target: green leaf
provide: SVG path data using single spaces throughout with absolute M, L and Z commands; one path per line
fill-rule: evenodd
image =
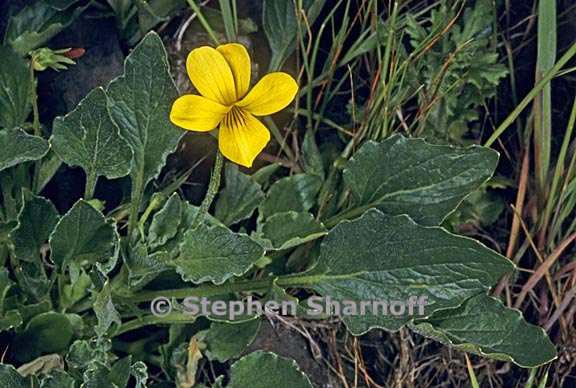
M 20 375 L 17 371 L 12 365 L 4 364 L 0 364 L 0 386 L 4 387 L 17 388 L 31 388 L 32 384 L 27 379 Z
M 32 5 L 26 7 L 9 19 L 5 37 L 5 42 L 11 45 L 19 54 L 24 55 L 36 48 L 43 46 L 53 37 L 69 25 L 87 8 L 89 4 L 82 7 L 72 7 L 65 11 L 60 11 L 48 4 L 42 1 L 38 1 Z
M 55 118 L 53 128 L 53 132 L 50 142 L 57 155 L 68 165 L 83 167 L 89 181 L 95 184 L 96 177 L 104 176 L 110 179 L 126 176 L 130 171 L 132 155 L 131 149 L 125 140 L 120 136 L 118 128 L 111 119 L 107 109 L 107 99 L 103 88 L 95 88 L 80 102 L 76 108 L 65 116 Z
M 5 128 L 14 128 L 23 124 L 26 120 L 30 112 L 31 106 L 31 100 L 30 98 L 33 86 L 31 80 L 29 64 L 9 47 L 5 46 L 0 46 L 0 73 L 0 129 Z M 4 149 L 0 154 L 4 155 Z
M 24 162 L 38 160 L 42 158 L 48 152 L 49 148 L 48 142 L 40 137 L 29 135 L 21 129 L 11 129 L 9 130 L 0 131 L 0 171 L 17 165 Z
M 262 226 L 260 232 L 256 235 L 259 241 L 263 240 L 264 246 L 268 249 L 282 250 L 291 248 L 319 238 L 327 234 L 327 231 L 323 224 L 315 219 L 313 215 L 309 213 L 299 213 L 291 211 L 289 212 L 275 214 L 266 220 Z
M 68 348 L 74 334 L 73 326 L 67 316 L 56 312 L 51 311 L 37 315 L 28 322 L 26 329 L 15 338 L 14 346 L 18 349 L 16 356 L 20 362 L 27 362 L 43 354 L 54 353 L 60 352 Z
M 221 284 L 231 277 L 242 275 L 258 260 L 263 256 L 264 252 L 262 247 L 246 235 L 235 233 L 224 227 L 209 227 L 204 224 L 195 229 L 189 230 L 185 235 L 180 247 L 180 256 L 173 263 L 183 280 L 198 283 L 210 281 L 216 284 Z
M 424 320 L 417 320 L 410 327 L 420 334 L 429 337 L 459 350 L 475 353 L 484 357 L 513 362 L 524 368 L 534 368 L 552 361 L 556 356 L 556 349 L 542 328 L 528 323 L 523 318 L 520 311 L 507 308 L 498 300 L 484 294 L 480 294 L 469 299 L 462 305 L 454 309 L 436 312 Z
M 272 185 L 265 200 L 260 207 L 261 215 L 266 218 L 276 213 L 281 213 L 290 211 L 301 212 L 308 212 L 315 204 L 315 200 L 323 181 L 318 176 L 306 174 L 298 174 L 292 176 L 280 179 Z
M 221 362 L 225 362 L 230 359 L 238 357 L 255 339 L 261 324 L 261 319 L 254 319 L 235 324 L 215 322 L 212 323 L 203 340 L 207 343 L 207 354 L 209 358 Z
M 290 360 L 269 352 L 258 351 L 250 354 L 242 358 L 233 364 L 231 368 L 231 381 L 227 387 L 232 388 L 268 388 L 272 387 L 277 388 L 312 388 L 312 384 L 306 375 L 301 372 L 294 360 Z
M 148 234 L 148 242 L 150 247 L 153 248 L 163 245 L 177 234 L 182 218 L 183 209 L 182 208 L 182 202 L 178 194 L 179 193 L 174 193 L 167 201 L 162 209 L 154 215 Z
M 366 209 L 375 207 L 390 215 L 407 214 L 418 223 L 428 226 L 440 224 L 461 202 L 465 197 L 483 184 L 492 176 L 498 161 L 498 153 L 488 148 L 474 146 L 464 149 L 429 144 L 420 139 L 408 139 L 396 134 L 380 143 L 366 142 L 349 162 L 344 172 L 344 181 L 353 194 L 355 207 Z
M 264 195 L 259 184 L 253 181 L 251 177 L 239 171 L 238 167 L 234 164 L 228 163 L 225 169 L 225 187 L 220 192 L 215 207 L 215 217 L 222 221 L 227 226 L 234 224 L 250 217 L 255 209 L 260 205 L 264 198 Z
M 418 225 L 405 215 L 390 217 L 373 208 L 357 220 L 343 222 L 333 229 L 323 241 L 318 266 L 307 275 L 310 286 L 321 295 L 336 301 L 380 301 L 389 302 L 398 301 L 406 305 L 411 297 L 427 297 L 427 303 L 424 310 L 426 317 L 438 310 L 457 307 L 472 296 L 485 292 L 505 274 L 514 269 L 514 265 L 507 259 L 474 240 L 451 234 L 439 227 L 425 227 Z M 411 315 L 407 307 L 400 315 L 383 312 L 381 307 L 376 311 L 369 305 L 364 315 L 346 315 L 342 317 L 350 331 L 356 335 L 377 327 L 392 330 L 397 330 L 418 316 L 419 310 L 415 308 Z
M 15 255 L 18 260 L 30 262 L 40 262 L 40 257 L 41 249 L 48 239 L 59 219 L 58 212 L 52 203 L 43 197 L 36 196 L 26 190 L 23 195 L 23 199 L 24 205 L 18 217 L 18 225 L 11 233 L 11 237 L 13 242 Z
M 110 284 L 106 282 L 103 288 L 95 297 L 93 309 L 99 323 L 94 328 L 94 330 L 99 337 L 105 336 L 112 327 L 112 332 L 121 325 L 121 318 L 112 301 L 111 290 Z
M 104 216 L 87 202 L 80 199 L 59 221 L 51 235 L 49 241 L 51 249 L 51 259 L 60 269 L 72 262 L 78 265 L 104 263 L 109 267 L 114 265 L 118 252 L 118 234 L 113 220 L 106 220 Z
M 116 386 L 121 387 L 126 387 L 128 383 L 130 376 L 130 371 L 132 355 L 129 355 L 115 362 L 110 371 L 109 378 Z
M 49 290 L 50 282 L 46 274 L 42 257 L 42 248 L 48 240 L 50 235 L 58 221 L 59 217 L 58 212 L 51 202 L 42 197 L 36 196 L 24 189 L 22 198 L 23 206 L 18 216 L 18 225 L 11 233 L 11 238 L 13 243 L 15 256 L 18 261 L 17 274 L 18 283 L 23 291 L 31 295 L 38 300 L 42 298 Z
M 124 74 L 111 82 L 107 90 L 110 112 L 113 119 L 120 129 L 121 136 L 127 141 L 133 152 L 133 160 L 131 172 L 132 184 L 132 198 L 133 206 L 137 208 L 141 200 L 142 193 L 147 183 L 158 175 L 165 163 L 167 155 L 175 151 L 180 139 L 184 135 L 184 131 L 172 125 L 169 119 L 169 114 L 172 103 L 177 96 L 177 91 L 170 74 L 166 51 L 160 38 L 155 32 L 148 33 L 125 60 Z
M 90 277 L 82 268 L 76 279 L 72 280 L 70 284 L 64 284 L 61 291 L 60 298 L 60 302 L 62 307 L 67 309 L 75 304 L 85 297 L 88 293 L 88 289 L 92 286 L 92 282 Z

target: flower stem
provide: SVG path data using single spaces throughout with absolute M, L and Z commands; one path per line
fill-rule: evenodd
M 204 219 L 217 193 L 220 186 L 220 182 L 221 174 L 223 166 L 223 157 L 222 153 L 218 149 L 216 156 L 214 167 L 211 176 L 207 192 L 205 197 L 193 221 L 192 226 L 192 230 L 199 226 Z

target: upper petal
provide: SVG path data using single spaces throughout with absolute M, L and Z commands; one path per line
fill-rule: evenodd
M 236 43 L 231 43 L 218 46 L 216 50 L 222 54 L 230 67 L 234 78 L 236 90 L 236 99 L 238 100 L 245 96 L 250 84 L 251 70 L 251 61 L 247 50 L 243 45 Z
M 233 74 L 228 63 L 222 54 L 214 48 L 208 46 L 204 46 L 191 51 L 187 58 L 186 66 L 189 77 L 199 93 L 205 97 L 224 105 L 230 105 L 236 101 L 236 91 Z
M 249 113 L 233 107 L 221 123 L 219 128 L 219 148 L 225 157 L 233 162 L 246 167 L 251 167 L 253 162 L 256 157 L 264 148 L 270 139 L 270 134 L 267 128 L 257 119 Z
M 281 72 L 270 73 L 263 77 L 241 101 L 236 104 L 236 105 L 253 114 L 258 116 L 263 115 L 268 115 L 279 111 L 289 105 L 294 98 L 298 90 L 298 86 L 295 80 L 289 74 Z
M 170 114 L 170 120 L 176 125 L 185 129 L 195 131 L 209 131 L 217 127 L 220 122 L 224 117 L 230 108 L 204 97 L 196 95 L 183 95 L 174 101 Z

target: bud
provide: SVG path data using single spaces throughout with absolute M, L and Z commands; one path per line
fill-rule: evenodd
M 44 47 L 35 50 L 31 52 L 32 65 L 35 71 L 43 71 L 49 68 L 57 71 L 66 69 L 68 65 L 72 65 L 76 63 L 68 56 L 72 51 L 76 58 L 84 54 L 84 49 L 73 49 L 65 48 L 67 49 L 54 50 Z M 82 53 L 77 52 L 74 50 L 82 50 Z

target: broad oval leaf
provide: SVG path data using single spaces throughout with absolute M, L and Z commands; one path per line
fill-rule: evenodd
M 409 139 L 396 134 L 380 143 L 370 141 L 365 143 L 348 163 L 344 172 L 344 181 L 352 192 L 355 207 L 367 209 L 375 207 L 390 215 L 407 214 L 418 223 L 427 226 L 438 225 L 459 205 L 464 198 L 483 184 L 492 176 L 498 161 L 498 152 L 484 147 L 474 146 L 464 149 L 430 144 L 421 139 Z
M 0 131 L 0 171 L 4 170 L 24 162 L 39 160 L 48 152 L 49 148 L 48 142 L 42 138 L 28 134 L 21 129 L 12 129 L 8 130 Z
M 72 262 L 78 265 L 102 263 L 109 269 L 113 266 L 118 254 L 118 243 L 119 239 L 114 222 L 106 219 L 102 214 L 87 202 L 80 199 L 59 221 L 51 235 L 49 240 L 52 261 L 59 267 L 65 266 Z
M 309 273 L 307 281 L 321 295 L 337 301 L 395 301 L 406 302 L 412 297 L 427 297 L 424 313 L 428 316 L 438 310 L 456 307 L 472 296 L 485 292 L 499 280 L 501 276 L 515 268 L 509 260 L 472 239 L 454 235 L 439 227 L 425 227 L 418 225 L 407 216 L 388 216 L 373 208 L 357 220 L 343 222 L 329 232 L 322 244 L 319 265 Z M 405 313 L 397 315 L 375 311 L 368 307 L 365 315 L 347 315 L 342 318 L 352 333 L 361 334 L 375 327 L 396 330 L 420 315 Z
M 127 141 L 133 152 L 133 160 L 131 173 L 133 189 L 132 200 L 138 202 L 142 191 L 148 182 L 159 174 L 165 163 L 167 155 L 175 151 L 180 139 L 184 135 L 184 131 L 171 124 L 169 117 L 172 102 L 177 96 L 177 90 L 170 75 L 167 54 L 161 39 L 155 32 L 148 33 L 126 59 L 123 75 L 112 81 L 108 87 L 107 92 L 111 116 L 120 129 L 121 136 Z
M 273 353 L 261 351 L 256 351 L 242 358 L 234 363 L 231 368 L 231 379 L 228 388 L 268 388 L 272 387 L 277 388 L 312 388 L 312 384 L 307 376 L 301 372 L 296 362 L 279 356 Z
M 231 277 L 242 275 L 257 261 L 263 256 L 264 252 L 262 247 L 246 235 L 235 233 L 224 227 L 217 226 L 211 227 L 202 225 L 197 228 L 189 230 L 184 236 L 180 248 L 180 255 L 173 263 L 183 280 L 198 283 L 210 281 L 216 284 L 221 284 Z
M 102 176 L 112 179 L 125 176 L 130 172 L 132 153 L 131 149 L 125 140 L 120 136 L 118 128 L 111 119 L 108 112 L 106 95 L 103 88 L 95 88 L 80 102 L 76 108 L 65 116 L 56 118 L 53 127 L 53 132 L 50 142 L 57 155 L 68 165 L 82 167 L 85 171 L 87 176 L 94 178 Z
M 500 301 L 485 294 L 481 294 L 467 300 L 464 304 L 454 309 L 436 312 L 426 319 L 415 321 L 410 327 L 418 333 L 460 350 L 467 351 L 498 360 L 511 361 L 524 368 L 534 368 L 552 361 L 556 356 L 556 349 L 542 328 L 528 323 L 524 320 L 520 311 L 505 307 Z

